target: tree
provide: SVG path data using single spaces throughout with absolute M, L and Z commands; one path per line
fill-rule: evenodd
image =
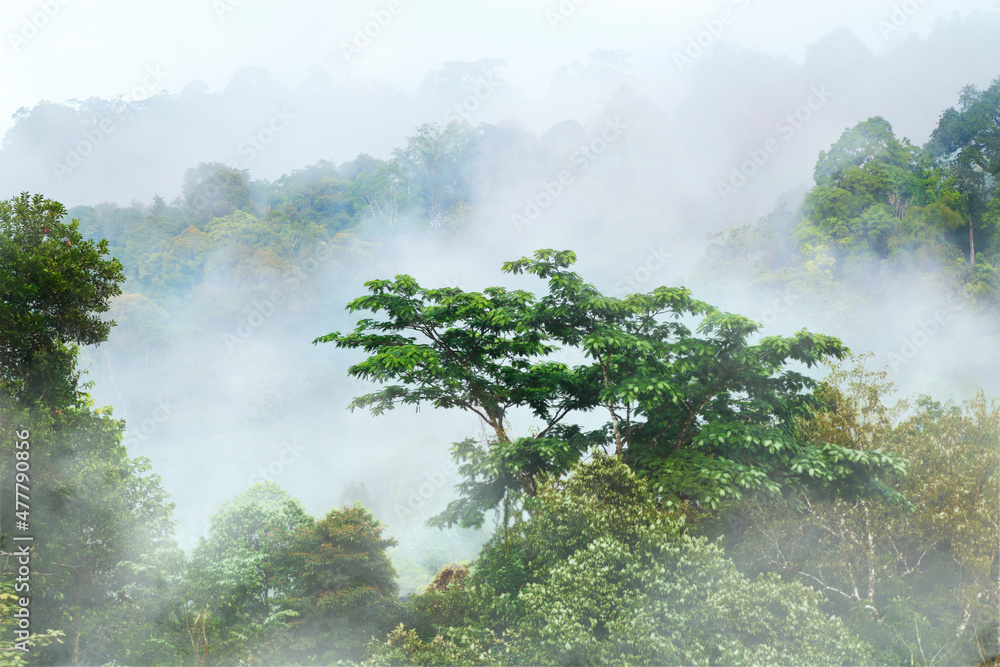
M 243 211 L 252 214 L 257 213 L 250 197 L 249 180 L 249 172 L 232 168 L 222 164 L 214 163 L 200 163 L 197 167 L 186 170 L 182 190 L 191 213 L 199 222 L 205 222 L 213 218 L 229 215 L 237 211 Z
M 106 340 L 114 321 L 102 321 L 100 314 L 109 310 L 111 299 L 121 293 L 120 284 L 124 279 L 122 267 L 118 260 L 106 258 L 108 241 L 85 241 L 78 230 L 78 221 L 64 222 L 65 208 L 59 203 L 41 196 L 24 194 L 0 204 L 0 390 L 26 403 L 37 399 L 56 404 L 73 401 L 77 381 L 74 354 L 70 346 L 96 344 Z
M 387 320 L 362 319 L 352 334 L 331 333 L 313 342 L 334 342 L 339 348 L 360 348 L 375 354 L 349 368 L 349 374 L 363 380 L 399 383 L 353 400 L 350 409 L 369 407 L 375 415 L 401 404 L 418 405 L 425 402 L 440 408 L 460 408 L 478 415 L 492 432 L 501 457 L 512 462 L 497 469 L 484 492 L 487 497 L 469 507 L 462 520 L 468 525 L 482 524 L 482 511 L 497 504 L 509 488 L 521 488 L 529 494 L 534 493 L 536 474 L 563 469 L 577 454 L 564 441 L 554 437 L 561 421 L 570 411 L 587 406 L 576 397 L 586 391 L 579 378 L 562 364 L 530 362 L 554 350 L 541 332 L 533 331 L 521 322 L 527 305 L 535 298 L 527 292 L 496 287 L 477 293 L 454 288 L 424 289 L 410 276 L 400 275 L 394 281 L 376 280 L 365 283 L 372 295 L 358 298 L 347 305 L 351 312 L 362 310 L 386 314 Z M 507 411 L 519 407 L 529 407 L 544 425 L 533 438 L 512 439 L 506 430 Z
M 463 496 L 435 520 L 440 525 L 481 525 L 483 512 L 509 499 L 508 491 L 519 489 L 531 497 L 539 477 L 562 474 L 592 445 L 607 446 L 653 483 L 665 504 L 695 503 L 713 508 L 757 489 L 777 493 L 785 487 L 820 487 L 847 495 L 892 492 L 877 480 L 880 469 L 903 466 L 901 461 L 884 453 L 808 439 L 796 430 L 796 420 L 820 407 L 813 379 L 784 367 L 792 361 L 812 366 L 826 356 L 842 357 L 848 352 L 838 339 L 802 331 L 791 337 L 769 337 L 750 343 L 759 325 L 741 316 L 723 313 L 693 298 L 688 289 L 660 287 L 649 294 L 634 294 L 622 299 L 606 297 L 567 268 L 575 262 L 575 253 L 541 249 L 533 256 L 504 264 L 505 273 L 530 273 L 548 281 L 548 294 L 539 299 L 527 292 L 496 287 L 470 294 L 456 288 L 423 289 L 408 275 L 365 283 L 372 294 L 352 301 L 347 308 L 386 314 L 385 320 L 362 319 L 352 334 L 333 333 L 315 340 L 364 350 L 372 356 L 349 369 L 350 374 L 365 380 L 400 382 L 352 401 L 351 408 L 370 407 L 376 415 L 399 404 L 462 408 L 478 415 L 495 436 L 485 445 L 466 439 L 452 449 L 466 479 L 460 487 Z M 531 437 L 510 439 L 505 423 L 508 409 L 526 406 L 541 423 Z M 606 409 L 611 420 L 602 430 L 590 433 L 563 421 L 571 412 Z M 573 368 L 544 358 L 559 347 L 582 353 L 590 362 Z M 702 315 L 697 337 L 679 319 Z M 403 336 L 409 330 L 421 338 Z
M 855 189 L 850 182 L 854 179 L 867 179 L 869 184 L 881 181 L 879 189 L 883 190 L 894 181 L 899 182 L 910 168 L 914 159 L 914 149 L 905 139 L 901 143 L 895 136 L 890 124 L 881 117 L 873 117 L 845 131 L 829 151 L 821 151 L 814 172 L 815 182 L 819 185 L 830 185 L 837 184 L 850 190 Z
M 408 193 L 409 187 L 408 178 L 397 161 L 379 162 L 377 168 L 363 171 L 358 174 L 350 185 L 349 191 L 369 213 L 372 219 L 388 228 L 392 228 L 396 223 L 401 211 L 405 211 L 410 204 Z
M 649 294 L 632 294 L 622 300 L 606 297 L 567 268 L 576 256 L 539 250 L 533 259 L 525 258 L 505 265 L 505 271 L 532 273 L 549 280 L 549 291 L 529 316 L 526 324 L 546 330 L 558 343 L 579 349 L 595 363 L 577 371 L 599 381 L 599 401 L 612 418 L 606 429 L 618 455 L 652 482 L 666 504 L 689 500 L 714 508 L 751 490 L 777 493 L 786 487 L 819 486 L 847 495 L 874 491 L 891 493 L 877 482 L 878 470 L 901 465 L 901 460 L 876 452 L 860 455 L 849 448 L 805 438 L 795 428 L 796 418 L 812 413 L 821 403 L 812 391 L 816 382 L 800 372 L 785 369 L 793 361 L 810 367 L 826 357 L 840 358 L 848 352 L 839 339 L 803 330 L 791 337 L 772 336 L 750 343 L 760 325 L 742 316 L 725 313 L 692 298 L 688 289 L 659 287 Z M 703 315 L 696 337 L 680 318 Z
M 985 224 L 984 215 L 990 200 L 997 198 L 997 182 L 1000 177 L 1000 93 L 1000 77 L 988 89 L 981 91 L 972 86 L 962 89 L 959 99 L 959 108 L 950 108 L 943 113 L 927 145 L 929 154 L 948 167 L 954 188 L 960 193 L 958 210 L 962 212 L 968 223 L 969 264 L 975 264 L 976 257 L 975 232 L 977 228 L 983 233 L 990 235 L 997 234 L 997 220 L 990 220 L 991 224 Z
M 475 135 L 470 125 L 454 119 L 444 129 L 435 123 L 421 125 L 417 129 L 417 134 L 409 138 L 406 147 L 394 150 L 393 157 L 425 202 L 426 212 L 432 228 L 440 227 L 448 211 L 458 203 L 468 198 L 464 169 L 464 162 L 468 160 L 474 147 Z
M 500 538 L 487 543 L 462 586 L 456 592 L 468 598 L 465 623 L 445 628 L 430 641 L 401 626 L 381 645 L 373 647 L 373 663 L 446 664 L 464 663 L 487 664 L 663 665 L 668 664 L 870 664 L 870 648 L 820 608 L 820 596 L 802 585 L 783 583 L 773 576 L 751 580 L 740 574 L 718 545 L 686 533 L 684 521 L 664 514 L 645 482 L 617 458 L 599 454 L 590 462 L 576 465 L 567 479 L 547 481 L 527 504 L 530 513 L 511 526 L 517 537 L 508 549 Z
M 173 540 L 172 506 L 157 475 L 151 474 L 148 458 L 130 459 L 122 443 L 124 422 L 113 419 L 109 409 L 95 410 L 85 393 L 75 403 L 47 409 L 14 406 L 10 398 L 0 396 L 0 474 L 13 481 L 15 452 L 29 452 L 23 483 L 30 489 L 29 514 L 16 517 L 14 503 L 3 503 L 1 518 L 0 551 L 11 552 L 15 533 L 33 535 L 30 590 L 33 622 L 65 632 L 67 643 L 49 645 L 39 651 L 45 661 L 55 664 L 94 664 L 124 657 L 117 650 L 116 642 L 101 617 L 129 600 L 142 602 L 149 590 L 148 576 L 137 570 L 154 562 L 164 563 L 177 548 Z M 16 569 L 17 561 L 3 562 L 5 581 Z M 15 532 L 18 519 L 30 525 Z M 26 433 L 28 437 L 18 438 L 15 433 Z M 27 448 L 16 447 L 22 442 L 28 442 Z
M 753 581 L 739 574 L 718 545 L 684 531 L 684 521 L 662 513 L 647 485 L 621 462 L 598 454 L 592 462 L 577 466 L 568 479 L 550 483 L 534 502 L 532 519 L 523 529 L 531 558 L 531 580 L 518 594 L 524 614 L 518 626 L 518 644 L 529 662 L 596 664 L 862 664 L 869 661 L 869 649 L 840 623 L 821 612 L 818 596 L 800 585 L 787 585 L 766 576 Z
M 287 623 L 298 614 L 285 599 L 291 581 L 297 570 L 290 558 L 296 530 L 312 523 L 301 504 L 273 482 L 257 482 L 245 492 L 221 506 L 212 517 L 208 538 L 201 538 L 193 553 L 184 578 L 184 588 L 174 623 L 182 645 L 190 645 L 189 656 L 199 665 L 210 660 L 220 665 L 242 660 L 267 661 L 276 647 L 286 640 Z
M 295 574 L 288 590 L 301 616 L 293 624 L 307 646 L 297 649 L 300 656 L 328 664 L 338 660 L 358 660 L 370 638 L 384 636 L 394 624 L 395 598 L 398 591 L 395 581 L 396 573 L 385 551 L 397 543 L 395 539 L 382 537 L 383 526 L 360 502 L 350 506 L 332 510 L 321 520 L 299 529 L 294 548 Z
M 100 617 L 126 598 L 142 596 L 147 578 L 136 571 L 174 550 L 172 508 L 157 476 L 151 474 L 148 459 L 130 459 L 122 443 L 124 423 L 112 418 L 111 409 L 95 409 L 89 396 L 78 386 L 77 345 L 104 342 L 114 322 L 101 320 L 112 298 L 121 293 L 122 268 L 117 260 L 106 258 L 107 241 L 85 241 L 78 230 L 78 221 L 64 222 L 65 210 L 59 202 L 25 194 L 0 204 L 0 476 L 13 481 L 15 460 L 20 483 L 31 492 L 27 508 L 4 502 L 0 511 L 0 552 L 9 553 L 14 529 L 32 535 L 30 592 L 33 621 L 65 633 L 68 643 L 41 645 L 40 659 L 55 663 L 95 663 L 122 658 Z M 2 563 L 5 582 L 16 566 L 5 558 Z
M 893 505 L 877 497 L 846 500 L 801 495 L 796 508 L 779 499 L 758 499 L 743 507 L 743 525 L 733 541 L 743 563 L 753 571 L 768 570 L 814 587 L 860 634 L 885 651 L 884 660 L 914 664 L 975 664 L 999 652 L 996 575 L 1000 559 L 1000 451 L 1000 405 L 990 405 L 981 393 L 962 409 L 921 398 L 913 405 L 906 401 L 887 406 L 884 401 L 894 390 L 883 372 L 866 371 L 862 358 L 851 368 L 836 367 L 821 391 L 830 395 L 829 407 L 812 418 L 803 428 L 833 442 L 853 442 L 860 450 L 882 449 L 912 461 L 907 475 L 890 474 L 886 480 L 907 497 L 909 506 Z

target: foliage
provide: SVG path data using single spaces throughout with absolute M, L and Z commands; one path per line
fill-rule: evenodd
M 59 408 L 38 405 L 30 409 L 17 407 L 9 397 L 0 397 L 0 474 L 12 480 L 15 451 L 29 451 L 30 529 L 33 540 L 31 593 L 33 622 L 66 632 L 68 643 L 48 646 L 39 652 L 52 662 L 91 662 L 116 653 L 117 648 L 107 633 L 94 633 L 93 617 L 109 611 L 127 597 L 137 599 L 150 592 L 143 576 L 135 574 L 128 563 L 151 563 L 160 554 L 174 551 L 172 505 L 146 458 L 129 459 L 122 442 L 124 423 L 111 417 L 110 410 L 94 409 L 85 393 L 76 402 Z M 0 522 L 6 528 L 0 538 L 0 550 L 9 551 L 15 522 L 13 503 L 4 503 Z M 28 449 L 16 449 L 15 433 L 28 431 Z
M 374 642 L 368 646 L 370 657 L 360 664 L 391 667 L 398 665 L 417 665 L 450 667 L 456 665 L 472 664 L 477 665 L 502 665 L 511 663 L 502 661 L 491 654 L 491 646 L 487 643 L 481 643 L 475 640 L 457 642 L 438 635 L 429 640 L 422 639 L 414 629 L 408 629 L 402 624 L 388 634 L 384 642 Z
M 398 404 L 418 405 L 425 402 L 440 408 L 458 407 L 478 415 L 494 433 L 498 447 L 481 457 L 468 441 L 456 445 L 456 458 L 468 459 L 472 468 L 486 466 L 494 470 L 484 484 L 476 486 L 477 497 L 456 511 L 449 523 L 478 526 L 482 524 L 483 512 L 501 501 L 508 489 L 519 488 L 533 494 L 536 474 L 564 469 L 577 455 L 563 440 L 548 435 L 559 433 L 559 421 L 572 410 L 584 406 L 575 395 L 582 392 L 581 380 L 561 363 L 531 364 L 531 359 L 553 351 L 542 333 L 526 327 L 522 322 L 526 306 L 535 298 L 527 292 L 496 287 L 477 294 L 456 288 L 424 289 L 411 276 L 399 275 L 394 281 L 376 280 L 365 283 L 372 295 L 361 297 L 348 304 L 348 309 L 385 313 L 387 320 L 363 319 L 352 334 L 331 333 L 313 342 L 333 342 L 342 348 L 360 348 L 374 355 L 348 369 L 358 379 L 400 383 L 352 400 L 351 408 L 369 407 L 378 415 Z M 512 440 L 505 424 L 507 411 L 526 406 L 546 425 L 534 437 Z
M 0 639 L 0 664 L 15 667 L 20 667 L 28 664 L 29 652 L 56 642 L 62 643 L 61 637 L 65 636 L 65 632 L 50 629 L 43 632 L 35 631 L 31 633 L 30 642 L 21 643 L 15 635 L 15 630 L 18 626 L 18 618 L 13 615 L 22 608 L 18 601 L 23 597 L 15 591 L 15 580 L 6 578 L 0 582 L 0 631 L 3 635 Z M 11 569 L 5 564 L 2 569 L 5 573 Z M 10 557 L 5 555 L 5 561 Z
M 1000 163 L 998 159 L 1000 87 L 999 79 L 984 91 L 969 86 L 960 93 L 958 106 L 944 111 L 928 143 L 920 148 L 896 137 L 888 121 L 876 116 L 847 129 L 828 151 L 821 151 L 814 172 L 815 183 L 794 213 L 795 229 L 781 230 L 776 239 L 770 215 L 755 226 L 734 229 L 703 257 L 698 273 L 709 285 L 751 272 L 756 287 L 780 286 L 823 311 L 850 315 L 860 299 L 877 299 L 885 282 L 903 276 L 943 286 L 963 285 L 963 295 L 974 307 L 992 312 L 1000 301 L 997 254 L 1000 231 Z
M 504 264 L 505 273 L 531 273 L 548 280 L 548 294 L 540 299 L 528 292 L 492 287 L 479 294 L 454 288 L 424 289 L 410 275 L 365 283 L 371 294 L 351 301 L 347 309 L 385 315 L 382 319 L 362 319 L 352 334 L 332 333 L 314 340 L 368 352 L 372 356 L 348 369 L 357 378 L 395 384 L 353 400 L 351 408 L 370 407 L 376 415 L 401 404 L 462 408 L 479 416 L 495 435 L 485 445 L 468 439 L 452 447 L 464 480 L 459 486 L 462 497 L 434 520 L 437 525 L 481 526 L 485 512 L 505 502 L 505 513 L 520 492 L 533 496 L 538 478 L 563 473 L 591 444 L 611 445 L 626 462 L 651 481 L 668 507 L 691 501 L 711 507 L 758 489 L 777 494 L 783 487 L 818 486 L 849 495 L 875 491 L 892 494 L 876 478 L 880 469 L 902 465 L 894 456 L 803 438 L 794 423 L 819 406 L 810 377 L 785 368 L 791 361 L 811 366 L 826 356 L 841 357 L 847 352 L 838 339 L 801 331 L 792 337 L 770 337 L 750 343 L 759 325 L 741 316 L 723 313 L 693 298 L 687 288 L 662 288 L 620 299 L 605 296 L 568 269 L 577 259 L 571 251 L 538 250 L 533 256 Z M 507 411 L 526 406 L 541 423 L 531 437 L 512 439 L 507 432 Z M 612 419 L 600 432 L 583 433 L 581 427 L 562 423 L 567 414 L 604 408 Z M 544 357 L 559 348 L 581 352 L 593 363 L 572 368 Z M 702 315 L 697 337 L 680 319 Z
M 55 405 L 73 400 L 77 380 L 72 344 L 90 345 L 105 340 L 114 322 L 102 321 L 99 315 L 110 308 L 110 299 L 121 292 L 119 285 L 123 278 L 121 263 L 106 257 L 108 242 L 85 241 L 78 230 L 78 221 L 64 223 L 65 208 L 61 204 L 38 195 L 23 194 L 0 204 L 0 390 L 24 401 L 45 400 Z
M 156 595 L 145 576 L 135 570 L 156 561 L 167 570 L 164 554 L 174 554 L 172 506 L 147 458 L 130 459 L 122 443 L 124 423 L 112 418 L 111 408 L 95 409 L 89 396 L 78 386 L 77 343 L 94 344 L 104 341 L 113 323 L 101 319 L 112 297 L 120 293 L 121 264 L 105 257 L 108 242 L 83 241 L 77 222 L 63 223 L 65 209 L 57 202 L 26 194 L 0 205 L 0 280 L 3 284 L 0 387 L 0 476 L 13 481 L 15 460 L 29 498 L 27 510 L 5 502 L 0 511 L 0 550 L 10 550 L 14 528 L 32 535 L 30 593 L 33 624 L 56 628 L 68 638 L 67 644 L 38 643 L 41 661 L 81 663 L 122 659 L 124 647 L 137 637 L 127 630 L 115 631 L 105 622 L 125 599 L 145 602 Z M 2 564 L 5 581 L 16 565 L 5 558 Z
M 848 500 L 801 496 L 798 511 L 779 503 L 757 501 L 744 509 L 745 526 L 739 531 L 741 560 L 754 570 L 768 569 L 817 588 L 854 628 L 887 651 L 887 660 L 921 664 L 963 664 L 979 662 L 998 651 L 997 587 L 1000 499 L 1000 405 L 989 405 L 982 393 L 961 409 L 922 398 L 912 407 L 905 402 L 887 408 L 882 400 L 893 391 L 883 372 L 869 372 L 859 362 L 853 369 L 836 369 L 824 390 L 832 396 L 831 409 L 817 415 L 805 428 L 834 442 L 851 440 L 864 450 L 877 446 L 910 460 L 908 475 L 891 475 L 887 480 L 910 500 L 908 506 L 892 505 L 877 497 Z
M 395 572 L 385 552 L 396 544 L 396 539 L 382 537 L 383 527 L 363 505 L 358 504 L 331 510 L 324 519 L 299 528 L 290 562 L 295 564 L 288 590 L 300 615 L 293 623 L 297 634 L 303 637 L 309 648 L 299 649 L 298 655 L 318 657 L 323 665 L 338 660 L 356 660 L 361 657 L 364 645 L 374 636 L 384 636 L 393 625 L 397 614 Z
M 617 459 L 599 453 L 592 462 L 576 466 L 568 479 L 547 482 L 527 504 L 528 516 L 514 523 L 519 550 L 509 549 L 501 538 L 486 545 L 468 580 L 468 624 L 447 628 L 428 641 L 414 629 L 398 628 L 374 653 L 379 660 L 390 658 L 406 664 L 439 664 L 447 658 L 477 664 L 589 664 L 612 665 L 661 664 L 868 664 L 870 649 L 819 608 L 820 596 L 800 585 L 783 583 L 771 576 L 752 581 L 740 575 L 718 546 L 684 532 L 684 520 L 662 513 L 645 483 Z M 507 560 L 520 575 L 498 577 L 497 564 Z
M 282 598 L 297 569 L 287 556 L 291 552 L 295 530 L 312 523 L 301 504 L 271 481 L 257 483 L 231 501 L 224 503 L 212 517 L 208 538 L 201 538 L 193 552 L 184 577 L 180 610 L 176 611 L 175 625 L 182 634 L 180 645 L 189 644 L 193 655 L 188 656 L 198 664 L 224 664 L 243 659 L 261 659 L 267 656 L 272 637 L 281 631 L 288 619 L 298 614 Z

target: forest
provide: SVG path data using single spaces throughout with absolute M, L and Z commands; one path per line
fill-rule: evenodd
M 200 163 L 185 172 L 181 197 L 81 206 L 29 192 L 0 203 L 0 568 L 0 664 L 145 665 L 743 665 L 1000 665 L 1000 401 L 978 386 L 957 401 L 938 396 L 934 385 L 901 397 L 889 372 L 915 356 L 904 346 L 881 367 L 866 350 L 852 350 L 838 337 L 800 328 L 786 335 L 771 333 L 760 319 L 721 309 L 708 299 L 736 280 L 764 293 L 780 290 L 808 311 L 848 320 L 894 281 L 949 295 L 948 304 L 918 303 L 923 337 L 932 337 L 958 312 L 988 324 L 973 352 L 993 364 L 1000 349 L 1000 77 L 984 88 L 964 87 L 924 145 L 913 145 L 880 116 L 859 121 L 816 158 L 812 187 L 759 220 L 717 235 L 696 266 L 691 288 L 648 283 L 607 294 L 573 267 L 587 259 L 570 248 L 543 248 L 491 268 L 492 284 L 477 291 L 389 272 L 379 249 L 402 238 L 456 246 L 476 228 L 476 211 L 493 206 L 513 151 L 529 156 L 541 175 L 559 173 L 569 147 L 590 137 L 576 124 L 544 137 L 510 124 L 423 124 L 387 160 L 362 154 L 343 164 L 321 161 L 270 182 L 223 163 Z M 365 410 L 383 420 L 400 407 L 414 430 L 431 415 L 475 418 L 480 431 L 451 444 L 449 468 L 459 479 L 443 509 L 427 517 L 357 483 L 323 514 L 311 515 L 292 489 L 264 474 L 216 508 L 193 548 L 183 549 L 176 533 L 175 504 L 150 459 L 134 448 L 177 408 L 162 401 L 142 430 L 93 399 L 94 376 L 113 383 L 114 355 L 176 363 L 189 352 L 171 347 L 176 328 L 232 354 L 218 372 L 238 363 L 255 331 L 269 320 L 318 355 L 335 355 L 339 374 L 327 378 L 327 410 Z M 475 557 L 455 559 L 439 543 L 430 564 L 392 557 L 414 533 L 392 534 L 386 517 L 403 515 L 475 545 Z M 336 330 L 302 326 L 336 309 Z M 354 388 L 347 403 L 332 386 Z M 340 285 L 324 292 L 320 273 Z

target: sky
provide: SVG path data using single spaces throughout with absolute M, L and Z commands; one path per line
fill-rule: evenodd
M 500 263 L 541 247 L 574 248 L 580 254 L 580 270 L 613 295 L 621 284 L 684 284 L 705 247 L 707 234 L 753 222 L 810 185 L 816 158 L 848 128 L 874 115 L 885 115 L 898 133 L 921 145 L 964 85 L 986 86 L 1000 74 L 1000 47 L 981 21 L 962 21 L 972 15 L 998 19 L 997 0 L 910 0 L 661 2 L 570 0 L 383 0 L 334 2 L 246 0 L 5 0 L 0 7 L 0 185 L 0 197 L 38 190 L 71 206 L 105 201 L 150 203 L 154 194 L 178 196 L 184 171 L 202 161 L 236 162 L 255 178 L 273 179 L 324 158 L 340 164 L 363 152 L 386 158 L 423 122 L 446 122 L 448 114 L 420 94 L 425 77 L 450 62 L 498 59 L 507 85 L 469 119 L 473 123 L 513 119 L 540 135 L 571 118 L 588 137 L 623 123 L 605 157 L 574 172 L 579 184 L 535 225 L 511 228 L 511 218 L 542 192 L 534 175 L 504 183 L 492 205 L 476 212 L 478 224 L 490 231 L 457 249 L 417 244 L 387 250 L 386 272 L 410 272 L 427 284 L 445 282 L 473 290 L 497 283 Z M 182 375 L 169 360 L 125 360 L 103 376 L 101 354 L 93 353 L 96 398 L 129 420 L 131 453 L 149 456 L 177 501 L 181 540 L 188 547 L 218 503 L 243 490 L 260 468 L 282 469 L 280 480 L 318 514 L 340 497 L 325 487 L 357 481 L 366 468 L 404 465 L 435 481 L 448 461 L 447 444 L 475 432 L 474 420 L 427 411 L 376 419 L 341 409 L 357 388 L 344 380 L 325 395 L 321 375 L 343 374 L 347 360 L 309 345 L 311 337 L 354 324 L 339 313 L 303 332 L 275 324 L 238 353 L 194 339 L 177 341 L 176 350 L 190 349 Z M 995 372 L 977 362 L 975 345 L 955 344 L 978 326 L 955 315 L 951 332 L 921 354 L 925 364 L 900 369 L 908 387 L 957 387 L 956 396 Z M 57 169 L 90 129 L 39 104 L 95 99 L 136 101 L 160 96 L 167 101 L 148 114 L 115 127 L 78 169 L 66 175 Z M 610 88 L 595 84 L 559 88 L 559 71 L 579 71 L 596 50 L 628 52 L 631 67 Z M 804 325 L 840 336 L 828 323 L 803 321 L 805 305 L 747 301 L 742 291 L 711 295 L 714 304 L 760 319 L 773 307 L 788 310 L 790 332 Z M 849 342 L 855 350 L 895 351 L 920 325 L 901 306 L 895 326 Z M 747 185 L 731 193 L 720 189 L 740 163 L 772 141 L 779 148 Z M 294 116 L 286 132 L 252 159 L 239 162 L 246 135 L 282 125 L 283 113 Z M 335 287 L 337 313 L 368 276 Z M 954 386 L 942 381 L 935 371 L 956 366 L 968 371 Z M 782 120 L 805 108 L 808 120 L 783 131 Z M 13 122 L 18 109 L 44 110 L 23 123 Z M 165 423 L 150 421 L 165 402 L 173 416 Z M 449 485 L 434 485 L 434 502 L 447 502 Z M 415 443 L 433 453 L 417 462 L 410 460 Z M 897 302 L 886 303 L 877 322 L 892 318 Z M 305 85 L 319 74 L 329 83 L 317 89 Z M 400 490 L 423 488 L 419 477 Z M 329 432 L 339 440 L 320 447 Z M 171 313 L 178 322 L 194 314 Z
M 848 27 L 876 53 L 912 34 L 925 34 L 939 18 L 999 7 L 994 0 L 814 2 L 787 0 L 732 0 L 728 2 L 662 2 L 570 0 L 533 2 L 526 0 L 483 1 L 409 0 L 358 2 L 282 2 L 262 0 L 4 0 L 0 17 L 5 36 L 0 54 L 0 131 L 6 130 L 16 109 L 39 102 L 130 95 L 141 83 L 149 66 L 165 73 L 163 88 L 176 93 L 191 81 L 203 81 L 218 91 L 241 67 L 262 65 L 289 86 L 304 79 L 313 67 L 323 63 L 347 77 L 382 81 L 412 91 L 426 72 L 448 61 L 500 56 L 509 59 L 505 75 L 530 95 L 544 92 L 554 69 L 597 48 L 626 50 L 633 54 L 637 71 L 656 70 L 702 31 L 716 27 L 712 37 L 801 61 L 808 46 L 836 27 Z M 344 45 L 352 46 L 360 30 L 381 17 L 384 24 L 370 30 L 376 37 L 350 63 L 343 62 Z

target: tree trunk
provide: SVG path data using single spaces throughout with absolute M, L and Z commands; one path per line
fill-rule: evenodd
M 970 254 L 970 264 L 973 265 L 975 264 L 975 249 L 974 242 L 973 223 L 971 215 L 969 217 L 969 232 Z

